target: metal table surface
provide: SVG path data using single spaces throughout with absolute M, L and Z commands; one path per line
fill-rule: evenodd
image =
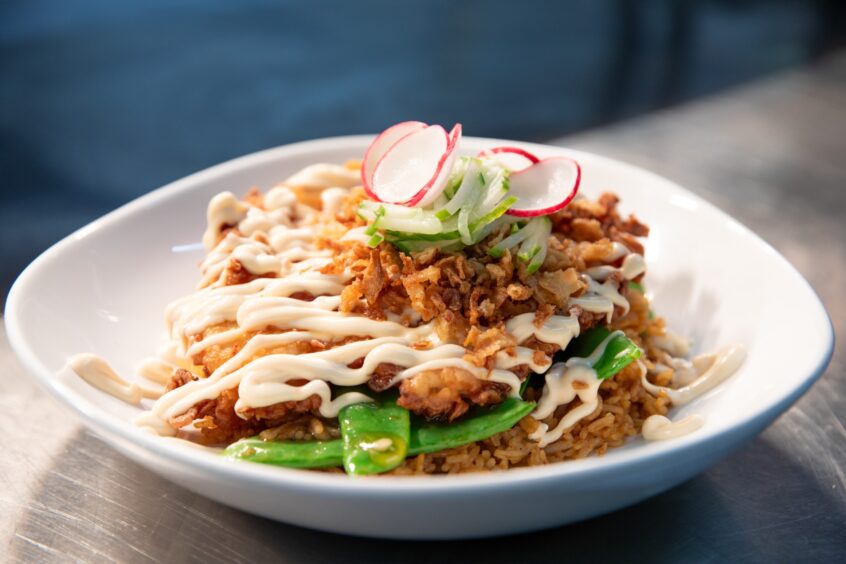
M 435 562 L 484 557 L 493 561 L 597 560 L 702 561 L 842 561 L 846 556 L 846 350 L 839 344 L 828 371 L 809 393 L 758 438 L 702 475 L 657 497 L 612 514 L 562 528 L 515 537 L 462 542 L 387 542 L 325 534 L 269 521 L 209 501 L 164 480 L 112 451 L 26 376 L 2 338 L 0 349 L 0 427 L 4 431 L 0 463 L 0 553 L 10 560 L 161 561 L 349 561 L 396 560 Z M 618 158 L 647 168 L 676 181 L 726 210 L 777 247 L 809 280 L 825 302 L 839 336 L 846 333 L 846 51 L 805 69 L 773 77 L 741 89 L 610 127 L 557 140 L 561 144 Z

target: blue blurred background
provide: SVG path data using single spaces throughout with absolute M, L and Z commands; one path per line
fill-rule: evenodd
M 46 247 L 94 218 L 158 186 L 218 162 L 267 147 L 310 138 L 379 131 L 393 122 L 410 119 L 449 124 L 461 120 L 466 134 L 542 140 L 621 119 L 717 91 L 772 72 L 808 62 L 843 40 L 843 1 L 598 0 L 579 2 L 388 1 L 150 0 L 4 0 L 0 7 L 0 291 L 3 295 L 22 268 Z

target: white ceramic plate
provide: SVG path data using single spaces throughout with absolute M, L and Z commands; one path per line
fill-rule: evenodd
M 833 332 L 825 310 L 808 284 L 782 256 L 738 222 L 680 187 L 643 170 L 591 154 L 512 141 L 541 155 L 566 154 L 579 160 L 583 168 L 582 192 L 592 197 L 609 188 L 621 196 L 623 211 L 633 211 L 653 228 L 647 247 L 647 285 L 657 309 L 678 332 L 692 336 L 701 352 L 729 343 L 744 343 L 749 355 L 742 369 L 720 387 L 674 414 L 700 413 L 706 419 L 703 429 L 677 440 L 648 443 L 639 438 L 602 456 L 528 469 L 452 477 L 359 479 L 231 461 L 139 430 L 130 422 L 139 411 L 91 388 L 63 367 L 68 356 L 80 351 L 104 355 L 120 373 L 129 379 L 138 360 L 153 353 L 163 327 L 162 310 L 169 301 L 192 290 L 196 282 L 207 199 L 224 189 L 242 193 L 251 186 L 270 187 L 303 166 L 316 162 L 340 162 L 361 156 L 371 137 L 342 137 L 289 145 L 240 158 L 191 176 L 149 194 L 92 223 L 51 248 L 28 267 L 14 285 L 5 308 L 9 341 L 26 368 L 59 399 L 79 413 L 85 423 L 121 452 L 155 472 L 191 490 L 237 508 L 298 525 L 351 534 L 401 538 L 461 538 L 514 533 L 567 523 L 608 512 L 650 497 L 694 476 L 756 435 L 805 392 L 826 367 L 833 349 Z M 503 141 L 464 138 L 462 150 L 471 153 Z

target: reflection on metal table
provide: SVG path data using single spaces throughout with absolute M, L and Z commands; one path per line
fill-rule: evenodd
M 162 479 L 120 456 L 91 434 L 23 373 L 4 339 L 0 345 L 0 425 L 6 431 L 0 463 L 0 548 L 10 560 L 175 561 L 189 558 L 206 561 L 358 561 L 372 561 L 377 553 L 392 559 L 427 562 L 484 558 L 496 561 L 592 559 L 779 561 L 836 560 L 846 553 L 846 354 L 840 345 L 827 372 L 805 397 L 753 442 L 698 477 L 666 493 L 632 507 L 582 523 L 525 536 L 462 542 L 404 543 L 352 538 L 306 530 L 246 514 L 197 496 Z M 778 76 L 727 94 L 594 131 L 561 139 L 554 143 L 607 155 L 650 169 L 698 193 L 739 219 L 780 250 L 809 280 L 824 301 L 838 334 L 846 333 L 846 99 L 846 52 L 809 68 Z

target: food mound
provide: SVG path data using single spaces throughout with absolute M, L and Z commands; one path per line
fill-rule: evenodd
M 671 423 L 666 417 L 669 407 L 689 401 L 732 373 L 741 359 L 737 348 L 687 361 L 688 341 L 670 333 L 650 308 L 642 281 L 646 269 L 643 242 L 650 229 L 633 215 L 620 214 L 616 195 L 604 192 L 596 201 L 578 194 L 583 171 L 577 162 L 561 156 L 542 159 L 518 147 L 497 147 L 472 157 L 458 155 L 461 131 L 407 121 L 380 134 L 361 162 L 311 165 L 265 193 L 253 188 L 241 199 L 226 191 L 210 200 L 199 289 L 167 306 L 168 345 L 160 360 L 146 367 L 167 385 L 139 425 L 207 445 L 224 446 L 227 457 L 271 464 L 361 474 L 438 474 L 532 466 L 602 453 L 641 433 L 648 439 L 670 438 L 696 429 L 702 422 L 694 417 Z

